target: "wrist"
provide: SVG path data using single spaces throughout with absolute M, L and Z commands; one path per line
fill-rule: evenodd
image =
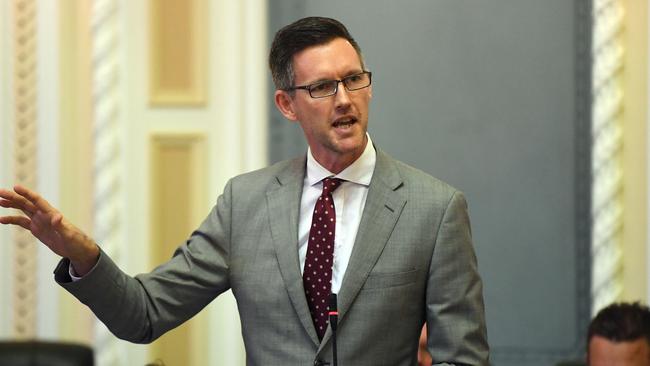
M 99 247 L 93 242 L 89 249 L 79 256 L 74 258 L 70 257 L 69 259 L 72 266 L 75 272 L 81 277 L 85 276 L 89 272 L 94 268 L 98 261 L 100 253 Z

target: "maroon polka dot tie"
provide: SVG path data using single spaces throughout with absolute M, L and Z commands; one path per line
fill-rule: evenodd
M 303 274 L 303 283 L 307 300 L 319 339 L 322 339 L 328 324 L 328 299 L 331 289 L 332 271 L 336 217 L 332 192 L 340 186 L 342 180 L 335 178 L 324 178 L 323 183 L 323 190 L 315 205 Z

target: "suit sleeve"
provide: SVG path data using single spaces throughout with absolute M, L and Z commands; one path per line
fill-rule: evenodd
M 137 343 L 148 343 L 192 317 L 217 296 L 230 288 L 229 275 L 231 185 L 230 181 L 213 209 L 198 229 L 193 232 L 188 240 L 176 250 L 172 258 L 149 273 L 132 277 L 122 272 L 105 252 L 101 252 L 98 263 L 91 272 L 78 281 L 71 282 L 68 272 L 68 259 L 62 259 L 55 271 L 55 280 L 68 291 L 89 307 L 102 322 L 119 338 Z
M 426 312 L 428 336 L 428 349 L 431 354 L 435 364 L 474 365 L 488 365 L 488 348 L 481 280 L 478 273 L 477 262 L 472 243 L 470 225 L 465 198 L 461 192 L 456 191 L 450 199 L 440 224 L 430 267 L 426 293 Z

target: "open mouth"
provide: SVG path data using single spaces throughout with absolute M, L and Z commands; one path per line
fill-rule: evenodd
M 338 120 L 333 123 L 333 127 L 336 128 L 348 128 L 356 122 L 358 120 L 354 117 L 346 117 Z

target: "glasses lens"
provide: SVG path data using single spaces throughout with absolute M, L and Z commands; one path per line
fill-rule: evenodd
M 335 94 L 337 87 L 338 81 L 323 81 L 323 82 L 312 85 L 309 90 L 311 96 L 315 98 L 323 97 Z
M 370 86 L 370 76 L 368 72 L 358 74 L 349 76 L 342 80 L 348 90 L 356 90 L 364 88 Z

